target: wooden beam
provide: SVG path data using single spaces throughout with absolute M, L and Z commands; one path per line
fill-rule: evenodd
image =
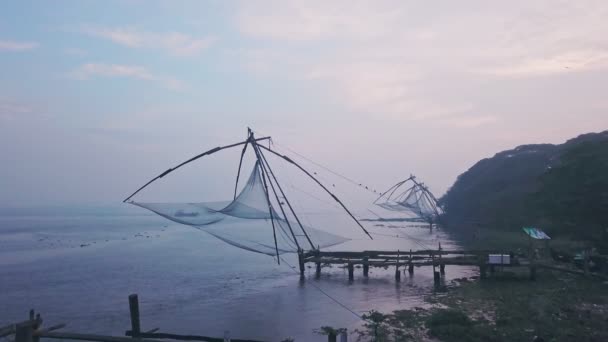
M 90 341 L 103 342 L 134 342 L 133 338 L 129 337 L 119 337 L 102 335 L 90 334 L 75 333 L 65 332 L 46 332 L 39 335 L 40 337 L 45 338 L 57 339 L 76 340 Z M 137 342 L 161 342 L 160 340 L 142 339 L 138 339 Z M 220 339 L 219 342 L 223 342 L 223 339 Z M 216 342 L 214 339 L 210 342 Z
M 141 332 L 139 336 L 144 338 L 167 339 L 187 341 L 194 341 L 217 342 L 224 342 L 224 338 L 217 338 L 205 336 L 197 335 L 184 335 L 168 333 L 157 333 L 159 332 L 151 333 Z M 230 341 L 233 342 L 259 342 L 261 341 L 242 339 L 237 339 L 231 338 Z M 131 331 L 127 331 L 126 334 L 128 337 L 133 335 Z M 131 339 L 130 342 L 134 342 Z

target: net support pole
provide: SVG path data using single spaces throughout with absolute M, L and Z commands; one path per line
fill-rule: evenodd
M 255 153 L 256 153 L 257 163 L 261 173 L 264 186 L 265 197 L 266 197 L 270 217 L 273 231 L 273 235 L 277 260 L 277 262 L 280 266 L 280 258 L 278 248 L 278 244 L 276 236 L 276 229 L 275 225 L 273 212 L 269 194 L 268 192 L 268 188 L 266 179 L 266 175 L 263 168 L 261 159 L 256 148 L 253 132 L 248 128 L 249 137 L 246 143 L 251 143 Z
M 291 212 L 310 245 L 314 251 L 315 247 L 296 213 L 295 212 L 290 202 L 284 192 L 273 171 L 264 154 L 259 150 L 261 156 L 276 184 Z
M 168 169 L 145 184 L 136 191 L 126 198 L 123 202 L 127 202 L 135 195 L 155 181 L 161 178 L 183 166 L 200 158 L 204 156 L 210 155 L 219 151 L 230 148 L 250 143 L 249 138 L 245 141 L 241 142 L 223 146 L 216 147 L 193 157 L 172 168 Z M 261 138 L 254 139 L 254 142 L 270 139 L 270 137 L 263 137 Z
M 305 169 L 295 162 L 288 157 L 262 145 L 256 143 L 256 146 L 262 147 L 264 149 L 282 158 L 288 162 L 292 164 L 298 168 L 312 179 L 332 197 L 347 213 L 357 224 L 365 233 L 369 238 L 373 240 L 373 238 L 370 234 L 361 224 L 348 209 L 337 197 L 318 180 L 311 174 Z
M 380 196 L 373 202 L 374 204 L 392 190 L 394 191 L 386 198 L 388 199 L 391 197 L 394 192 L 395 191 L 402 185 L 406 182 L 411 179 L 411 177 L 407 179 L 397 183 L 384 192 L 380 194 Z
M 268 176 L 268 182 L 271 186 L 271 189 L 276 199 L 282 214 L 289 229 L 296 245 L 298 250 L 301 250 L 301 248 L 286 214 L 282 205 L 279 197 L 273 183 L 272 179 Z M 264 159 L 263 155 L 259 149 L 255 146 L 252 148 L 256 149 L 256 155 L 259 155 L 261 160 L 261 165 L 267 175 L 268 175 L 268 171 L 267 165 L 264 164 L 265 159 Z M 276 184 L 276 177 L 275 182 Z
M 238 186 L 240 175 L 243 159 L 248 145 L 250 144 L 246 143 L 243 148 L 241 154 L 238 167 L 236 179 L 235 184 L 234 195 L 234 199 L 236 199 Z

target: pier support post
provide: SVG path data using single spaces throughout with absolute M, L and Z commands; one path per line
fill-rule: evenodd
M 395 280 L 398 282 L 400 282 L 401 278 L 401 275 L 399 267 L 400 265 L 400 253 L 398 249 L 397 253 L 397 257 L 395 273 Z
M 298 258 L 300 274 L 301 279 L 303 279 L 306 277 L 304 276 L 305 268 L 304 259 L 303 252 L 304 251 L 300 250 L 298 252 Z
M 441 277 L 439 272 L 435 271 L 433 272 L 434 274 L 434 284 L 435 286 L 439 286 L 440 285 L 440 281 Z
M 536 272 L 537 268 L 535 264 L 531 264 L 530 267 L 530 280 L 536 280 Z
M 440 285 L 440 274 L 437 270 L 436 272 L 436 265 L 434 253 L 435 252 L 431 251 L 432 268 L 433 272 L 434 284 L 436 286 Z
M 445 264 L 443 263 L 442 256 L 442 251 L 441 242 L 439 242 L 439 257 L 440 265 L 439 263 L 440 273 L 441 275 L 445 275 Z
M 349 281 L 353 281 L 354 279 L 354 267 L 353 263 L 349 262 L 348 265 L 348 273 Z
M 340 342 L 348 342 L 348 333 L 346 329 L 344 329 L 340 334 Z
M 318 261 L 316 263 L 316 272 L 315 274 L 316 278 L 320 278 L 321 272 L 321 263 L 322 262 Z
M 414 268 L 412 254 L 412 250 L 410 249 L 409 261 L 408 266 L 408 272 L 411 277 L 414 273 Z
M 366 255 L 363 259 L 363 273 L 364 277 L 368 277 L 369 271 L 369 265 L 368 261 L 369 259 Z
M 479 267 L 480 277 L 481 279 L 485 279 L 487 276 L 487 275 L 486 271 L 487 267 L 485 263 L 480 263 Z
M 131 330 L 133 338 L 138 338 L 141 332 L 140 319 L 139 309 L 138 296 L 137 294 L 132 294 L 128 296 L 129 302 L 129 307 L 131 323 Z

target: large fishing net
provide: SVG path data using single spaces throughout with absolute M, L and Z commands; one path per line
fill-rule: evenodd
M 387 210 L 408 214 L 426 221 L 431 221 L 439 215 L 439 210 L 436 199 L 424 185 L 415 181 L 413 176 L 406 180 L 396 184 L 380 196 L 375 202 L 375 204 Z
M 327 247 L 342 243 L 349 239 L 307 226 L 301 225 L 293 215 L 286 214 L 287 210 L 277 207 L 286 205 L 285 200 L 273 201 L 266 189 L 263 177 L 260 161 L 256 162 L 248 180 L 236 197 L 232 201 L 189 203 L 153 203 L 132 201 L 130 203 L 149 210 L 172 221 L 197 228 L 229 244 L 249 251 L 272 255 L 298 251 L 298 249 L 312 249 L 322 247 Z

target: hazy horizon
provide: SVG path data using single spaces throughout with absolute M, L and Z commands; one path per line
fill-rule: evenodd
M 208 1 L 130 1 L 85 2 L 67 1 L 43 2 L 26 1 L 6 3 L 0 17 L 0 150 L 0 207 L 117 203 L 156 174 L 206 149 L 243 140 L 248 126 L 338 172 L 381 190 L 414 173 L 441 196 L 458 176 L 477 161 L 522 144 L 561 143 L 580 134 L 608 130 L 608 100 L 603 89 L 608 89 L 608 2 L 520 1 L 501 3 L 474 1 L 435 4 L 399 1 Z M 179 181 L 197 185 L 204 192 L 205 179 L 188 176 Z M 236 172 L 233 164 L 229 170 L 209 169 L 210 176 Z

